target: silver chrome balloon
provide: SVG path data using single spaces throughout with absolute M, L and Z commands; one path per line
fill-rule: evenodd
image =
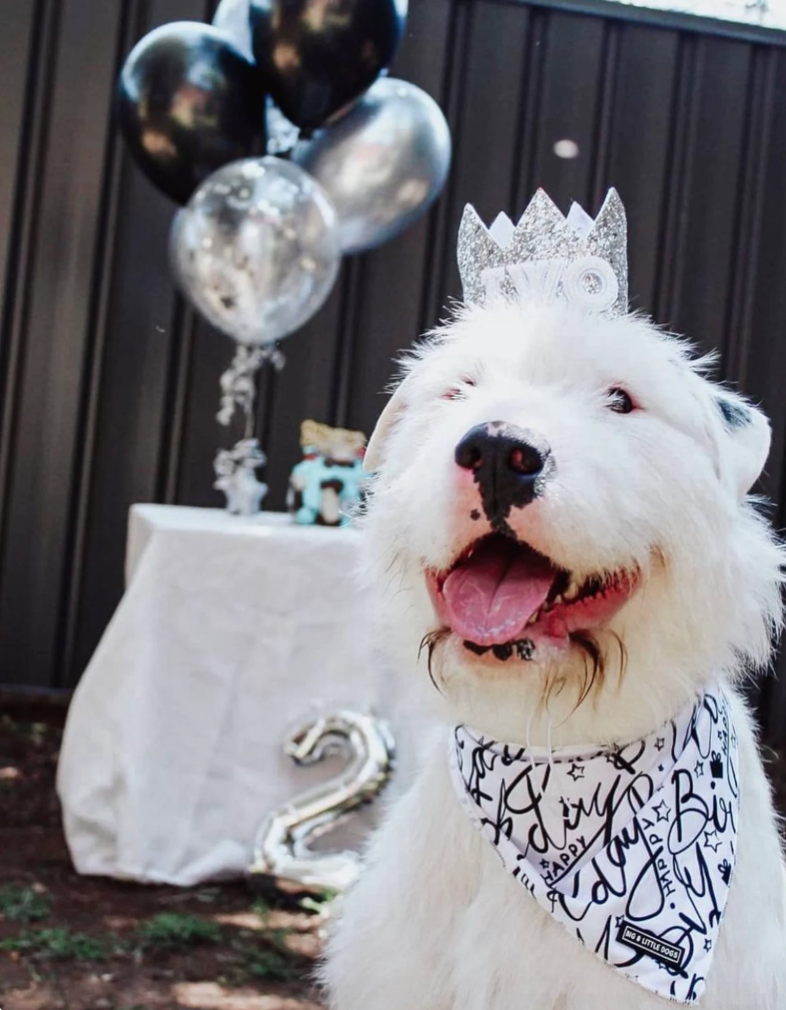
M 302 326 L 324 303 L 334 284 L 341 259 L 335 210 L 319 185 L 298 166 L 271 156 L 234 162 L 210 175 L 174 219 L 169 250 L 175 277 L 184 295 L 207 320 L 240 343 L 261 344 L 280 339 Z
M 262 875 L 282 891 L 342 892 L 355 882 L 360 872 L 360 860 L 355 852 L 312 853 L 310 843 L 342 822 L 355 809 L 375 799 L 391 777 L 395 756 L 395 742 L 385 723 L 372 716 L 343 710 L 310 720 L 292 734 L 285 745 L 284 752 L 300 765 L 313 764 L 338 751 L 349 755 L 348 765 L 339 775 L 293 799 L 268 815 L 259 830 L 255 843 L 253 861 L 248 871 L 251 875 Z
M 254 63 L 249 16 L 249 0 L 221 0 L 217 8 L 212 22 L 213 26 L 230 38 L 247 59 Z
M 437 103 L 419 88 L 401 80 L 382 78 L 373 84 L 355 106 L 332 126 L 317 133 L 312 140 L 299 142 L 292 158 L 318 180 L 335 206 L 338 215 L 341 244 L 344 253 L 354 253 L 377 246 L 401 232 L 425 212 L 443 188 L 450 165 L 451 139 L 448 125 Z

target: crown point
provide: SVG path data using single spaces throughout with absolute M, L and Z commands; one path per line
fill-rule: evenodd
M 485 292 L 479 264 L 486 266 L 499 266 L 503 261 L 504 257 L 502 248 L 488 230 L 475 209 L 471 204 L 466 204 L 459 229 L 457 253 L 458 264 L 465 302 L 479 302 L 483 300 Z
M 513 236 L 515 229 L 513 222 L 506 213 L 500 212 L 494 220 L 488 230 L 491 237 L 495 239 L 499 244 L 503 248 L 508 245 Z
M 593 226 L 594 222 L 590 215 L 575 201 L 571 205 L 567 218 L 568 225 L 582 238 L 586 238 Z
M 467 221 L 476 222 L 482 224 L 482 222 L 477 212 L 472 204 L 466 202 L 462 216 L 461 227 Z

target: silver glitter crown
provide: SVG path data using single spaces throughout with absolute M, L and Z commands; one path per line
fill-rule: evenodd
M 562 301 L 586 311 L 622 315 L 627 311 L 628 287 L 627 230 L 625 210 L 617 190 L 610 189 L 594 221 L 577 203 L 573 203 L 566 218 L 541 188 L 534 196 L 516 225 L 502 212 L 488 229 L 470 204 L 465 207 L 458 235 L 458 262 L 465 302 L 479 303 L 496 294 L 530 300 Z

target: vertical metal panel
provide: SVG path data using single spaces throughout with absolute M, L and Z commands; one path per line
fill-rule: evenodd
M 762 229 L 767 208 L 766 177 L 774 114 L 778 100 L 777 83 L 777 69 L 780 55 L 777 51 L 758 48 L 753 50 L 746 90 L 741 167 L 738 183 L 738 195 L 731 236 L 732 265 L 728 282 L 729 310 L 724 320 L 723 347 L 726 370 L 745 387 L 748 379 L 748 360 L 752 350 L 756 278 L 761 266 Z
M 348 424 L 369 431 L 384 402 L 381 392 L 388 382 L 392 368 L 391 359 L 396 352 L 410 343 L 422 324 L 420 309 L 423 283 L 431 268 L 434 244 L 440 238 L 430 226 L 441 211 L 444 196 L 430 215 L 393 242 L 363 258 L 363 284 L 358 286 L 354 319 L 357 335 L 350 366 Z M 406 47 L 402 51 L 395 72 L 421 86 L 447 109 L 451 119 L 449 105 L 452 61 L 459 59 L 463 48 L 461 33 L 467 17 L 456 0 L 429 0 L 428 3 L 413 4 Z M 456 42 L 456 48 L 449 46 L 447 42 Z
M 596 180 L 595 204 L 608 186 L 613 185 L 618 189 L 628 210 L 629 232 L 630 287 L 633 306 L 652 312 L 654 305 L 656 275 L 659 252 L 657 239 L 667 181 L 669 140 L 679 39 L 675 33 L 634 25 L 618 25 L 619 36 L 612 119 L 609 126 L 604 168 Z
M 434 324 L 448 296 L 458 297 L 461 293 L 455 258 L 455 239 L 465 204 L 471 202 L 488 223 L 502 210 L 514 215 L 520 209 L 513 206 L 512 181 L 517 168 L 517 139 L 522 127 L 522 91 L 528 74 L 529 10 L 490 4 L 477 6 L 465 42 L 464 78 L 453 129 L 454 152 L 450 183 L 444 206 L 440 268 L 425 279 L 428 300 L 424 325 Z
M 729 370 L 740 375 L 748 394 L 761 401 L 771 420 L 773 432 L 772 448 L 763 486 L 780 506 L 775 518 L 781 531 L 786 527 L 786 468 L 784 462 L 786 442 L 786 286 L 782 280 L 786 275 L 786 202 L 782 194 L 786 156 L 786 105 L 780 98 L 786 91 L 786 52 L 762 49 L 756 52 L 757 69 L 751 80 L 750 104 L 767 102 L 766 110 L 758 109 L 758 138 L 753 132 L 749 158 L 754 175 L 757 200 L 747 204 L 748 223 L 740 221 L 740 243 L 750 247 L 755 259 L 755 270 L 744 276 L 744 283 L 738 292 L 744 304 L 729 335 Z M 777 664 L 778 679 L 770 679 L 761 686 L 762 717 L 768 738 L 781 746 L 786 740 L 786 651 L 782 647 Z M 745 270 L 740 249 L 734 272 Z
M 786 284 L 786 206 L 783 169 L 786 153 L 786 51 L 761 41 L 713 37 L 667 18 L 646 25 L 624 8 L 597 7 L 598 15 L 522 0 L 411 0 L 409 28 L 394 74 L 416 82 L 443 104 L 454 136 L 454 162 L 446 193 L 424 220 L 386 247 L 344 263 L 337 288 L 317 318 L 282 345 L 289 362 L 282 374 L 263 377 L 259 432 L 270 455 L 268 507 L 283 507 L 288 470 L 298 454 L 298 423 L 306 417 L 370 429 L 380 409 L 394 354 L 439 318 L 448 296 L 459 294 L 453 244 L 463 205 L 470 200 L 488 220 L 501 210 L 519 214 L 537 185 L 543 185 L 565 211 L 574 198 L 595 209 L 607 185 L 617 185 L 629 210 L 633 303 L 724 354 L 724 372 L 764 403 L 773 420 L 773 454 L 764 487 L 784 499 L 786 440 Z M 216 0 L 32 0 L 27 4 L 6 4 L 0 14 L 0 165 L 0 274 L 3 278 L 0 351 L 0 682 L 56 685 L 77 680 L 121 593 L 126 517 L 130 503 L 145 499 L 219 505 L 211 468 L 215 448 L 238 434 L 217 427 L 218 377 L 234 352 L 231 342 L 194 317 L 173 291 L 165 247 L 174 206 L 153 189 L 124 155 L 110 118 L 110 101 L 118 63 L 138 36 L 163 21 L 210 16 Z M 786 690 L 774 682 L 765 693 L 771 737 L 786 737 Z M 578 158 L 558 158 L 553 145 L 566 138 L 578 144 Z
M 478 11 L 477 5 L 462 4 L 446 5 L 447 25 L 443 55 L 444 62 L 440 92 L 433 94 L 441 104 L 450 126 L 453 145 L 461 142 L 461 115 L 466 101 L 471 79 L 469 70 L 473 30 Z M 453 165 L 445 192 L 437 202 L 430 215 L 425 233 L 425 257 L 422 265 L 423 273 L 420 279 L 419 315 L 417 325 L 419 333 L 435 326 L 443 307 L 445 295 L 442 285 L 447 264 L 452 264 L 453 239 L 456 233 L 450 222 L 451 195 L 454 191 L 457 174 Z
M 110 132 L 107 137 L 105 166 L 98 208 L 99 219 L 98 238 L 93 266 L 91 317 L 87 320 L 88 329 L 84 349 L 81 417 L 78 422 L 68 530 L 66 579 L 59 617 L 60 625 L 56 646 L 56 681 L 61 685 L 70 681 L 69 673 L 74 662 L 88 527 L 99 414 L 99 392 L 103 377 L 102 367 L 107 335 L 110 285 L 115 236 L 120 212 L 120 190 L 121 166 L 119 146 Z M 126 3 L 118 27 L 115 63 L 116 68 L 120 57 L 119 47 L 124 51 L 131 15 L 131 4 Z
M 746 91 L 751 51 L 748 45 L 703 38 L 683 39 L 680 81 L 676 92 L 673 154 L 669 168 L 670 213 L 663 241 L 662 282 L 657 298 L 658 320 L 690 335 L 692 339 L 708 349 L 723 342 L 724 323 L 729 307 L 728 284 L 733 253 L 731 225 L 738 199 L 738 185 L 745 128 Z
M 754 178 L 757 190 L 755 203 L 750 206 L 747 244 L 751 243 L 756 267 L 754 272 L 746 274 L 744 287 L 740 291 L 743 307 L 736 325 L 729 334 L 730 371 L 741 376 L 748 393 L 762 402 L 772 422 L 773 442 L 764 488 L 781 505 L 780 526 L 786 525 L 786 469 L 783 464 L 786 453 L 786 315 L 786 250 L 786 203 L 781 192 L 786 161 L 786 103 L 773 99 L 770 113 L 763 122 L 759 138 L 752 146 L 750 157 L 758 162 Z M 781 96 L 786 92 L 786 51 L 775 54 L 762 52 L 759 57 L 765 60 L 760 86 L 751 97 L 758 101 L 767 95 Z M 743 250 L 739 251 L 734 272 L 744 270 Z
M 602 19 L 554 12 L 549 15 L 548 28 L 543 41 L 542 78 L 536 115 L 537 125 L 530 162 L 519 181 L 518 204 L 522 210 L 535 188 L 543 186 L 558 205 L 566 210 L 574 199 L 591 206 L 594 144 L 603 76 L 604 40 L 607 26 Z M 559 140 L 571 140 L 578 146 L 578 157 L 567 159 L 558 156 L 553 147 Z
M 94 380 L 88 392 L 91 424 L 82 436 L 90 446 L 84 470 L 84 491 L 77 507 L 78 533 L 69 561 L 76 581 L 67 602 L 65 654 L 60 656 L 62 681 L 72 683 L 80 674 L 122 591 L 123 547 L 128 508 L 134 501 L 162 499 L 161 465 L 172 430 L 172 363 L 187 374 L 188 362 L 183 352 L 183 318 L 169 273 L 167 255 L 169 226 L 175 207 L 154 189 L 123 153 L 113 125 L 108 117 L 104 127 L 109 145 L 116 148 L 114 163 L 106 167 L 115 177 L 117 209 L 112 213 L 113 239 L 101 253 L 110 258 L 110 268 L 102 278 L 105 304 L 96 322 L 98 333 L 92 352 L 100 350 L 100 361 L 84 361 L 84 367 L 95 366 Z M 119 63 L 139 37 L 158 24 L 204 13 L 204 3 L 196 10 L 193 0 L 156 0 L 152 3 L 133 5 L 117 39 L 107 36 L 105 44 L 112 44 L 111 57 Z M 103 86 L 111 96 L 117 66 Z M 91 197 L 98 202 L 98 188 Z
M 0 338 L 0 566 L 3 561 L 3 546 L 11 487 L 14 438 L 19 409 L 18 389 L 23 362 L 33 246 L 38 216 L 37 190 L 42 169 L 53 50 L 56 39 L 56 22 L 51 8 L 41 3 L 28 8 L 28 18 L 21 17 L 18 9 L 3 42 L 18 54 L 9 59 L 3 81 L 8 86 L 8 104 L 4 105 L 2 153 L 8 160 L 3 185 L 3 255 L 2 332 Z M 24 67 L 19 66 L 19 57 L 25 60 Z
M 14 430 L 0 579 L 0 651 L 6 664 L 30 675 L 31 682 L 47 683 L 57 665 L 57 633 L 67 561 L 67 528 L 80 406 L 83 356 L 92 296 L 93 260 L 99 235 L 96 192 L 100 192 L 107 121 L 114 79 L 114 39 L 120 14 L 119 0 L 91 8 L 77 0 L 67 0 L 57 7 L 57 42 L 51 55 L 41 54 L 51 69 L 44 157 L 36 200 L 35 240 L 30 249 L 28 284 L 22 295 L 25 305 L 24 359 L 16 380 L 19 409 Z
M 27 161 L 30 141 L 30 106 L 34 84 L 30 77 L 35 75 L 37 69 L 32 55 L 40 44 L 40 33 L 44 26 L 44 16 L 39 4 L 28 3 L 11 5 L 0 33 L 0 92 L 4 96 L 0 108 L 0 163 L 4 169 L 0 176 L 0 277 L 7 278 L 14 237 L 14 212 L 18 205 L 16 192 L 19 169 L 22 175 L 29 169 Z
M 667 144 L 665 149 L 667 166 L 659 226 L 654 235 L 658 252 L 655 272 L 652 305 L 653 314 L 659 319 L 668 318 L 676 296 L 675 291 L 680 282 L 680 270 L 684 268 L 684 258 L 680 258 L 682 251 L 680 243 L 683 233 L 682 227 L 687 211 L 685 192 L 686 167 L 689 154 L 688 143 L 693 134 L 697 114 L 695 81 L 696 71 L 696 39 L 692 36 L 682 36 L 679 41 Z

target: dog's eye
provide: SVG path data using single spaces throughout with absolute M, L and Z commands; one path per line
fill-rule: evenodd
M 445 391 L 442 395 L 442 399 L 449 400 L 458 400 L 465 399 L 467 394 L 467 387 L 471 387 L 475 386 L 474 380 L 468 378 L 464 378 L 456 385 Z
M 635 409 L 635 405 L 630 395 L 623 389 L 619 387 L 613 387 L 608 391 L 607 398 L 607 406 L 613 411 L 622 414 L 626 414 L 630 413 Z

